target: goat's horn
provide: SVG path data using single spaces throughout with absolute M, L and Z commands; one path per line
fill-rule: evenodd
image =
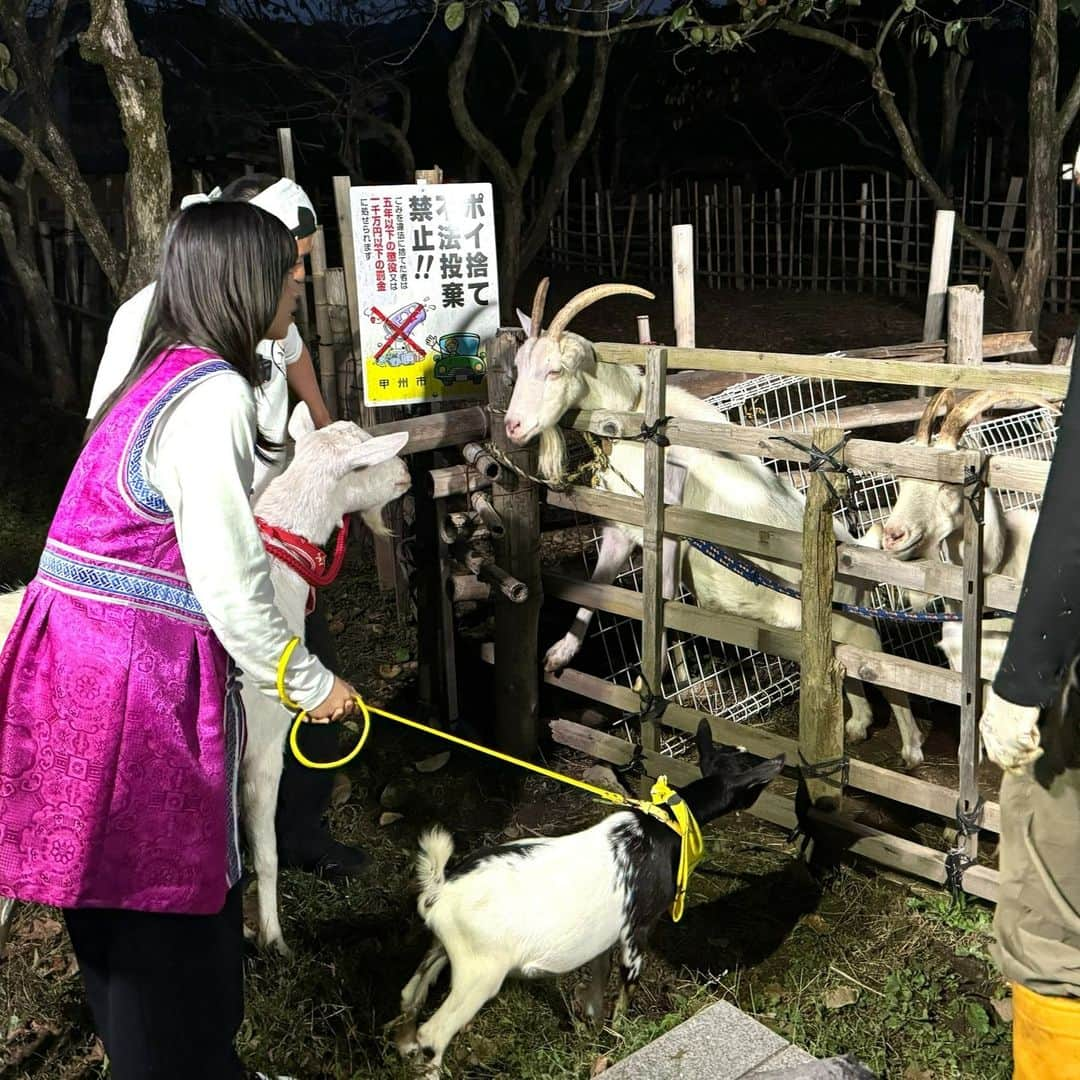
M 950 409 L 955 406 L 955 394 L 952 388 L 947 388 L 938 391 L 931 399 L 924 410 L 919 420 L 914 439 L 916 445 L 931 446 L 933 430 L 936 418 L 943 405 L 947 416 Z
M 976 392 L 964 398 L 951 409 L 942 424 L 938 437 L 938 444 L 954 449 L 958 446 L 961 437 L 968 426 L 979 414 L 1002 403 L 1019 401 L 1028 402 L 1037 407 L 1053 409 L 1053 405 L 1046 398 L 1028 391 L 1004 388 L 991 388 Z
M 556 337 L 566 330 L 570 322 L 583 310 L 592 304 L 609 296 L 624 294 L 636 295 L 651 300 L 655 299 L 654 294 L 640 287 L 624 284 L 612 284 L 594 286 L 585 290 L 575 296 L 563 306 L 553 318 L 548 329 L 548 336 Z
M 539 337 L 541 333 L 543 316 L 551 278 L 545 277 L 539 283 L 534 297 L 531 314 L 531 329 L 533 338 Z

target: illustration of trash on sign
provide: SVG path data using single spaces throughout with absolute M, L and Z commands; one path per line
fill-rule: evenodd
M 380 325 L 385 336 L 382 344 L 374 354 L 375 364 L 385 367 L 400 367 L 410 365 L 426 355 L 427 349 L 415 343 L 410 335 L 425 321 L 427 312 L 436 308 L 426 299 L 422 302 L 406 303 L 388 316 L 373 305 L 365 310 L 364 314 L 372 324 Z

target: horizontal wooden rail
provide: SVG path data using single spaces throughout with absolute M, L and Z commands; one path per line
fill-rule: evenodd
M 956 793 L 944 787 L 852 757 L 850 761 L 850 786 L 926 811 L 955 822 Z M 641 701 L 633 690 L 574 669 L 567 669 L 557 675 L 547 673 L 544 677 L 546 683 L 591 701 L 602 703 L 627 712 L 636 713 Z M 715 738 L 746 747 L 751 752 L 764 756 L 786 755 L 791 763 L 799 761 L 796 740 L 721 717 L 709 716 Z M 695 733 L 703 713 L 670 702 L 662 718 L 665 725 L 690 733 Z M 995 832 L 1000 831 L 1000 811 L 997 803 L 987 802 L 984 806 L 983 828 Z M 482 647 L 481 656 L 488 663 L 493 663 L 494 651 L 490 643 Z
M 942 852 L 883 832 L 841 815 L 830 815 L 811 810 L 811 817 L 823 825 L 855 834 L 856 839 L 847 846 L 848 851 L 883 865 L 909 873 L 939 884 L 946 883 L 945 856 Z M 624 765 L 633 760 L 634 748 L 628 741 L 558 718 L 550 724 L 554 742 L 616 765 Z M 759 818 L 786 829 L 793 829 L 798 821 L 791 798 L 766 790 L 748 811 Z M 665 773 L 676 786 L 693 781 L 701 774 L 697 768 L 662 754 L 644 751 L 644 763 L 649 776 Z M 963 879 L 965 890 L 979 897 L 993 901 L 997 899 L 998 873 L 990 868 L 976 865 L 967 868 Z
M 953 483 L 964 483 L 968 468 L 977 468 L 984 459 L 979 451 L 944 449 L 853 438 L 845 446 L 845 462 L 854 470 Z M 808 441 L 807 436 L 779 432 L 775 429 L 728 423 L 720 419 L 715 423 L 673 416 L 665 426 L 665 433 L 672 446 L 683 446 L 723 453 L 734 453 L 804 463 L 811 459 L 808 453 L 781 440 L 782 433 L 797 441 Z M 991 455 L 988 460 L 988 482 L 991 487 L 1042 494 L 1051 463 L 1006 455 Z M 602 411 L 581 411 L 568 415 L 569 427 L 611 438 L 638 435 L 644 419 L 643 414 Z
M 411 454 L 459 445 L 485 438 L 488 433 L 488 415 L 485 409 L 478 407 L 468 407 L 416 417 L 379 423 L 369 428 L 369 433 L 375 436 L 401 432 L 409 432 L 409 440 L 404 449 L 403 454 Z
M 666 533 L 671 536 L 685 536 L 706 540 L 736 551 L 797 567 L 801 566 L 801 534 L 797 531 L 756 524 L 670 505 L 665 512 Z M 964 591 L 962 567 L 934 560 L 915 560 L 903 562 L 882 551 L 842 542 L 838 547 L 840 578 L 850 584 L 887 583 L 933 596 L 962 600 Z M 549 504 L 632 526 L 641 526 L 644 512 L 641 501 L 633 497 L 585 487 L 574 487 L 565 492 L 548 491 L 547 498 Z M 995 610 L 1015 612 L 1019 598 L 1019 582 L 1010 577 L 995 574 L 986 576 L 985 593 L 987 606 Z
M 905 360 L 766 352 L 670 347 L 665 349 L 668 368 L 807 376 L 845 381 L 884 383 L 894 385 L 967 388 L 1012 387 L 1065 397 L 1071 369 L 1056 365 L 1012 364 L 1001 362 L 970 366 Z M 597 358 L 609 363 L 646 365 L 649 347 L 623 343 L 596 343 Z

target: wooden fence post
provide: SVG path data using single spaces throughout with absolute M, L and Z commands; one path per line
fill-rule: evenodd
M 322 394 L 331 416 L 335 420 L 341 418 L 336 365 L 335 342 L 330 313 L 327 288 L 327 265 L 324 230 L 320 224 L 315 234 L 311 254 L 312 283 L 315 306 L 315 321 L 317 337 L 317 352 L 319 364 L 319 379 Z
M 689 225 L 677 225 L 672 230 L 672 269 L 674 318 L 677 347 L 694 348 L 696 342 L 695 319 L 695 293 L 693 247 L 693 227 Z
M 540 518 L 538 486 L 506 471 L 493 482 L 491 502 L 506 529 L 502 537 L 495 540 L 496 565 L 526 584 L 530 593 L 523 603 L 513 603 L 498 590 L 493 590 L 495 611 L 495 741 L 497 748 L 523 758 L 531 758 L 536 751 L 539 728 L 538 624 L 542 600 L 539 555 Z M 510 444 L 501 419 L 510 402 L 512 361 L 524 335 L 518 329 L 501 329 L 490 344 L 488 354 L 488 395 L 493 418 L 491 438 L 495 446 L 521 470 L 534 476 L 538 467 L 538 450 L 535 444 L 522 448 Z
M 948 311 L 946 361 L 951 364 L 968 365 L 980 365 L 983 360 L 983 337 L 984 303 L 982 290 L 976 285 L 957 285 L 948 288 Z
M 844 755 L 843 684 L 844 672 L 836 658 L 832 629 L 832 603 L 837 564 L 837 543 L 833 526 L 833 514 L 847 490 L 848 480 L 845 473 L 816 471 L 811 474 L 804 517 L 802 545 L 802 648 L 799 723 L 799 750 L 805 767 L 825 766 L 826 775 L 804 779 L 811 807 L 838 811 L 842 805 L 843 777 L 840 764 Z M 844 436 L 839 428 L 817 428 L 812 442 L 817 449 L 834 451 Z M 833 452 L 842 462 L 843 450 Z
M 296 182 L 295 158 L 291 128 L 286 127 L 277 129 L 280 167 L 282 176 Z M 310 334 L 312 328 L 310 318 L 307 293 L 306 287 L 301 294 L 299 308 L 299 317 L 302 329 L 305 335 Z
M 664 635 L 664 604 L 662 573 L 665 507 L 664 490 L 665 450 L 657 441 L 649 439 L 644 443 L 644 505 L 645 515 L 642 546 L 642 583 L 643 605 L 642 640 L 642 674 L 648 691 L 660 698 L 664 669 L 663 641 Z M 656 424 L 666 413 L 667 349 L 651 348 L 647 356 L 644 405 L 646 426 Z M 641 727 L 642 746 L 647 750 L 658 751 L 660 743 L 660 727 L 655 721 L 645 721 Z
M 963 561 L 964 593 L 962 601 L 962 684 L 960 738 L 958 753 L 959 783 L 957 814 L 959 829 L 956 848 L 973 861 L 978 852 L 978 827 L 981 815 L 977 777 L 979 746 L 978 724 L 981 711 L 981 629 L 983 605 L 983 526 L 985 459 L 981 451 L 971 451 L 970 482 L 967 486 L 964 502 L 964 544 Z M 956 885 L 963 886 L 963 869 L 957 875 Z
M 364 404 L 362 387 L 363 359 L 360 330 L 360 309 L 351 204 L 351 177 L 338 176 L 333 178 L 333 186 L 339 230 L 350 326 L 350 364 L 360 391 L 358 410 L 360 425 L 368 430 L 377 422 L 376 411 Z M 387 590 L 393 589 L 396 593 L 398 618 L 403 621 L 409 609 L 408 584 L 397 556 L 395 540 L 393 536 L 375 538 L 374 543 L 377 570 L 380 586 Z

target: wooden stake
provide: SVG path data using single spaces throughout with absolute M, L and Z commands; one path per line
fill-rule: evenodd
M 542 601 L 539 552 L 540 516 L 538 489 L 532 482 L 515 478 L 512 486 L 505 487 L 497 483 L 492 487 L 492 504 L 505 528 L 505 535 L 494 543 L 498 566 L 527 586 L 528 598 L 522 603 L 513 603 L 497 589 L 495 593 L 495 743 L 500 750 L 528 759 L 535 753 L 539 734 L 538 624 Z M 523 334 L 515 329 L 501 329 L 489 346 L 488 402 L 494 414 L 499 416 L 509 405 L 511 386 L 508 375 Z M 502 424 L 494 424 L 492 434 L 494 445 L 530 476 L 536 474 L 538 453 L 535 445 L 523 448 L 511 445 Z
M 631 245 L 637 205 L 637 194 L 633 193 L 631 197 L 628 215 L 628 221 L 625 234 L 619 280 L 625 280 L 629 264 Z
M 860 186 L 859 215 L 858 249 L 857 266 L 857 291 L 862 293 L 864 285 L 865 255 L 867 232 L 868 206 L 868 184 L 864 182 Z
M 832 517 L 848 487 L 848 477 L 842 472 L 812 472 L 804 516 L 802 543 L 802 652 L 799 721 L 799 749 L 806 766 L 837 763 L 835 772 L 828 776 L 804 780 L 812 806 L 835 811 L 841 809 L 843 792 L 839 762 L 844 755 L 843 686 L 844 673 L 834 654 L 832 601 L 837 565 L 837 546 Z M 839 428 L 820 428 L 815 431 L 813 445 L 843 460 L 843 449 L 836 449 L 844 434 Z
M 984 303 L 982 290 L 976 285 L 959 285 L 948 288 L 948 331 L 946 359 L 949 364 L 976 365 L 983 363 L 983 329 Z
M 286 127 L 277 129 L 280 167 L 281 175 L 296 183 L 296 174 L 294 150 L 291 128 Z M 312 328 L 308 303 L 307 290 L 305 286 L 301 293 L 297 316 L 302 335 L 306 337 L 310 336 Z
M 908 291 L 910 268 L 909 258 L 910 254 L 910 242 L 914 181 L 908 180 L 905 184 L 903 220 L 901 235 L 900 260 L 900 296 L 906 296 Z
M 316 332 L 318 337 L 317 352 L 319 367 L 319 378 L 322 395 L 332 418 L 336 420 L 341 417 L 337 377 L 334 335 L 331 323 L 326 280 L 327 262 L 323 227 L 319 226 L 315 234 L 311 255 L 312 282 L 314 299 Z
M 735 288 L 742 291 L 745 287 L 743 237 L 742 194 L 741 185 L 734 185 L 733 192 L 734 205 L 733 209 L 734 225 L 735 257 Z
M 695 323 L 695 291 L 693 257 L 693 227 L 689 225 L 678 225 L 672 229 L 672 270 L 674 311 L 676 342 L 679 347 L 693 348 L 696 342 Z
M 820 242 L 823 175 L 822 170 L 818 168 L 815 172 L 814 187 L 813 230 L 811 260 L 811 288 L 817 290 L 819 283 L 819 260 Z
M 950 271 L 955 211 L 938 210 L 936 213 L 929 282 L 924 316 L 923 341 L 938 340 L 942 335 L 945 317 L 945 305 Z
M 665 508 L 664 497 L 665 449 L 654 440 L 646 440 L 644 447 L 644 496 L 645 522 L 643 530 L 642 565 L 643 618 L 642 629 L 642 671 L 647 687 L 655 696 L 660 697 L 664 669 L 663 642 L 663 609 L 662 564 Z M 645 397 L 645 424 L 654 424 L 665 415 L 666 401 L 667 354 L 665 349 L 654 348 L 649 350 L 646 366 Z M 646 750 L 659 750 L 660 728 L 655 722 L 643 722 L 641 731 L 642 745 Z M 684 227 L 684 245 L 689 240 L 690 227 Z
M 968 486 L 964 501 L 964 547 L 963 558 L 964 596 L 962 602 L 962 680 L 961 729 L 958 755 L 959 775 L 959 796 L 958 811 L 971 815 L 976 811 L 979 797 L 977 774 L 979 754 L 978 724 L 981 713 L 981 629 L 983 605 L 983 519 L 984 495 L 982 483 L 977 482 Z M 966 836 L 960 835 L 958 841 L 969 858 L 975 859 L 978 849 L 978 831 Z M 976 451 L 971 453 L 973 478 L 982 479 L 985 462 L 981 453 Z

